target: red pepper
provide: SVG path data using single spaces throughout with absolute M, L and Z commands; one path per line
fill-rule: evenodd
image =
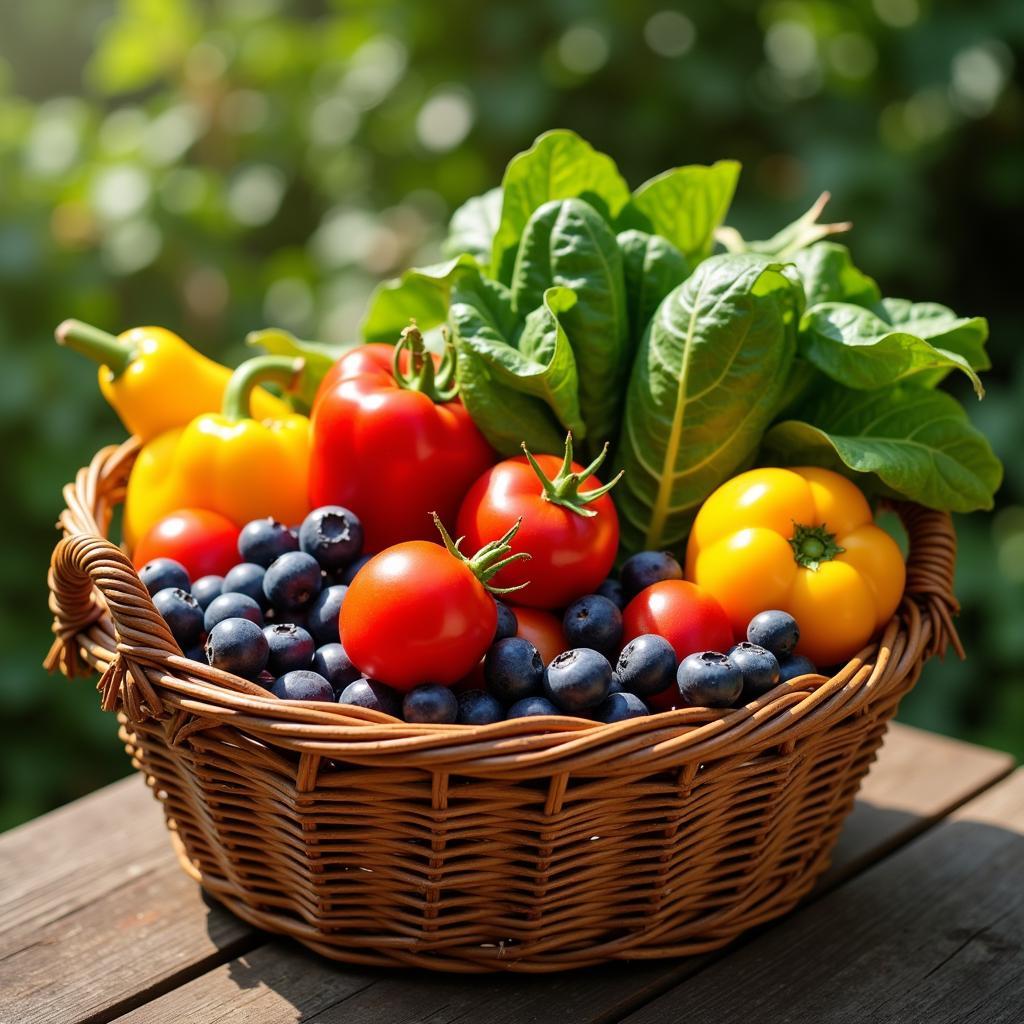
M 310 480 L 310 505 L 340 504 L 354 512 L 364 524 L 366 549 L 373 552 L 412 539 L 436 540 L 437 533 L 430 515 L 436 511 L 447 528 L 453 529 L 462 497 L 472 484 L 497 458 L 456 395 L 452 349 L 440 361 L 424 351 L 421 333 L 413 326 L 405 329 L 397 346 L 369 343 L 343 356 L 324 377 L 313 405 Z

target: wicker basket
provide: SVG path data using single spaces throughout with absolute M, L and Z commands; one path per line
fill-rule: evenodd
M 570 718 L 524 719 L 480 727 L 405 724 L 378 713 L 337 705 L 279 701 L 260 687 L 182 657 L 125 554 L 105 537 L 138 447 L 133 442 L 103 450 L 65 491 L 64 533 L 49 570 L 56 639 L 46 664 L 72 676 L 98 669 L 103 708 L 117 710 L 127 751 L 160 800 L 183 868 L 242 919 L 261 929 L 292 936 L 325 956 L 350 962 L 456 971 L 554 971 L 617 959 L 673 957 L 711 950 L 794 907 L 826 866 L 835 840 L 902 695 L 915 683 L 926 657 L 957 641 L 951 621 L 955 537 L 948 515 L 908 506 L 898 508 L 911 542 L 906 596 L 883 636 L 831 677 L 804 677 L 737 711 L 685 709 L 607 726 Z

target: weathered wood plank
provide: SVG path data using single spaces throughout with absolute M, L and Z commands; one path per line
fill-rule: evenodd
M 169 843 L 160 808 L 137 774 L 0 837 L 0 1021 L 4 1024 L 63 1024 L 108 1018 L 263 941 L 261 935 L 222 908 L 206 904 L 198 887 L 179 869 Z
M 674 988 L 627 1019 L 629 1024 L 653 1024 L 669 1020 L 782 1020 L 793 1022 L 877 1022 L 883 1024 L 965 1024 L 971 1022 L 1018 1024 L 1024 1019 L 1024 773 L 1023 769 L 967 804 L 931 831 L 817 903 L 798 912 L 779 927 L 766 932 L 687 983 Z
M 292 1024 L 296 1021 L 355 1024 L 398 1021 L 445 1022 L 487 1020 L 489 1024 L 589 1022 L 617 1021 L 709 962 L 707 957 L 674 962 L 637 962 L 544 977 L 455 977 L 414 972 L 369 971 L 327 963 L 289 943 L 274 941 L 206 974 L 125 1016 L 120 1024 L 203 1024 L 224 1018 L 240 1024 Z M 953 807 L 1005 775 L 1013 762 L 1008 756 L 895 725 L 864 788 L 862 803 L 837 856 L 832 884 L 911 837 Z

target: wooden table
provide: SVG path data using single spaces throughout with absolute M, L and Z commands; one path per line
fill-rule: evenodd
M 796 913 L 715 955 L 674 961 L 624 963 L 559 975 L 466 977 L 354 968 L 321 960 L 295 944 L 257 932 L 202 895 L 173 859 L 158 807 L 139 777 L 132 777 L 0 837 L 0 1024 L 71 1024 L 120 1020 L 134 1024 L 342 1022 L 346 1024 L 551 1022 L 555 1024 L 693 1022 L 826 1022 L 922 1024 L 1024 1022 L 1024 768 L 1014 774 L 1009 756 L 894 725 L 839 844 L 832 867 L 813 896 Z

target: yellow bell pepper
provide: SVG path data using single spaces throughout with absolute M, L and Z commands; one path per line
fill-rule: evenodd
M 308 417 L 292 413 L 261 421 L 250 417 L 250 403 L 260 382 L 292 384 L 303 369 L 303 360 L 279 356 L 261 356 L 243 363 L 231 377 L 224 394 L 222 412 L 200 415 L 185 427 L 166 432 L 142 448 L 130 477 L 125 500 L 124 536 L 131 548 L 155 522 L 179 508 L 194 507 L 217 512 L 241 526 L 252 519 L 269 516 L 289 524 L 299 524 L 309 511 L 308 488 L 310 430 Z
M 758 612 L 777 608 L 794 616 L 801 631 L 797 650 L 820 666 L 830 666 L 855 655 L 892 616 L 902 597 L 905 579 L 904 557 L 895 541 L 874 522 L 867 500 L 855 484 L 839 474 L 819 467 L 752 469 L 724 483 L 704 502 L 692 526 L 686 557 L 686 577 L 716 598 L 729 616 L 738 639 L 744 638 L 747 622 Z
M 54 333 L 58 343 L 100 362 L 99 383 L 101 392 L 118 414 L 127 430 L 145 443 L 172 428 L 185 425 L 198 415 L 220 409 L 232 371 L 193 349 L 176 334 L 159 327 L 137 327 L 115 336 L 76 320 L 65 320 Z M 253 413 L 259 418 L 275 418 L 288 414 L 288 405 L 260 387 L 253 394 Z

